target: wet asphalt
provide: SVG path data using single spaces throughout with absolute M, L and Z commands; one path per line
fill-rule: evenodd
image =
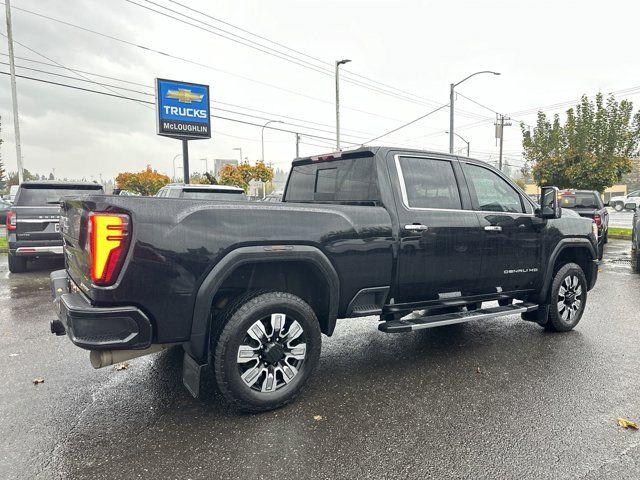
M 87 352 L 74 347 L 66 337 L 55 337 L 48 332 L 51 312 L 48 273 L 61 265 L 43 261 L 21 276 L 8 274 L 5 257 L 0 257 L 0 478 L 5 479 L 200 479 L 287 479 L 522 478 L 640 479 L 640 432 L 625 430 L 615 424 L 618 416 L 640 421 L 640 276 L 630 273 L 628 241 L 610 242 L 597 285 L 589 294 L 587 310 L 579 326 L 568 334 L 552 334 L 515 316 L 393 336 L 378 331 L 375 317 L 340 321 L 335 336 L 324 339 L 320 368 L 298 402 L 280 410 L 258 415 L 243 415 L 229 409 L 218 396 L 206 401 L 192 399 L 181 383 L 181 353 L 175 350 L 129 361 L 128 370 L 91 369 Z M 39 376 L 45 382 L 36 386 L 31 381 Z

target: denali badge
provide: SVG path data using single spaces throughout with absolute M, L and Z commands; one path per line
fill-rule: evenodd
M 530 268 L 510 269 L 504 270 L 503 274 L 512 274 L 529 273 L 538 272 L 538 268 L 533 267 L 535 268 Z

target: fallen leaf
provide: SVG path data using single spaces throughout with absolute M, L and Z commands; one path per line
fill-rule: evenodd
M 42 378 L 36 378 L 32 381 L 34 385 L 38 385 L 39 384 L 44 383 L 45 380 Z
M 323 420 L 323 417 L 320 415 L 316 415 L 312 418 L 317 422 L 319 422 Z
M 618 418 L 617 422 L 619 426 L 620 426 L 626 429 L 631 429 L 638 430 L 639 428 L 637 423 L 627 419 L 623 418 Z
M 476 373 L 479 374 L 481 373 L 480 367 L 477 367 Z
M 128 362 L 124 362 L 115 366 L 115 370 L 118 371 L 124 370 L 128 369 L 129 365 Z

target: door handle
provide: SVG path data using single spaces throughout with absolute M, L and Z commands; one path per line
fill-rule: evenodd
M 424 231 L 428 230 L 428 226 L 420 224 L 408 224 L 404 226 L 405 230 L 410 231 Z
M 502 231 L 502 227 L 501 226 L 487 225 L 489 226 L 485 226 L 484 229 L 486 231 L 494 231 L 498 232 Z

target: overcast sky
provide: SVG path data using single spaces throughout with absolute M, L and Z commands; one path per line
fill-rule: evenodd
M 345 58 L 353 60 L 344 69 L 341 91 L 343 142 L 363 143 L 448 102 L 449 85 L 478 70 L 496 70 L 502 76 L 478 75 L 458 87 L 459 93 L 491 109 L 487 109 L 459 95 L 456 101 L 456 132 L 471 142 L 471 156 L 495 162 L 498 150 L 494 136 L 495 110 L 534 125 L 537 107 L 551 113 L 567 108 L 552 109 L 545 106 L 576 99 L 583 93 L 620 91 L 640 85 L 640 64 L 637 60 L 637 22 L 640 12 L 639 2 L 557 1 L 518 2 L 493 0 L 443 1 L 268 0 L 180 1 L 197 10 L 310 56 L 307 57 L 186 9 L 169 0 L 133 1 L 171 16 L 189 15 L 210 24 L 199 29 L 122 0 L 12 0 L 14 35 L 16 56 L 51 64 L 47 65 L 17 59 L 19 74 L 152 101 L 154 77 L 184 80 L 211 85 L 212 114 L 261 124 L 270 119 L 286 121 L 273 126 L 327 138 L 302 137 L 301 156 L 331 151 L 335 130 L 333 61 Z M 24 166 L 31 171 L 64 177 L 109 178 L 122 171 L 140 171 L 147 164 L 171 176 L 173 158 L 181 152 L 180 142 L 155 135 L 155 110 L 135 102 L 17 78 Z M 251 162 L 261 157 L 260 128 L 213 118 L 211 140 L 190 141 L 191 171 L 204 171 L 206 157 L 211 168 L 215 158 L 239 158 L 238 147 Z M 423 120 L 375 142 L 444 151 L 448 149 L 448 111 L 447 107 Z M 0 114 L 2 118 L 2 158 L 7 170 L 16 170 L 16 163 L 9 77 L 0 75 Z M 265 160 L 285 169 L 295 155 L 295 134 L 265 130 Z M 517 120 L 505 130 L 505 150 L 508 163 L 521 166 L 521 135 Z M 214 26 L 285 53 L 286 61 L 210 33 Z M 22 8 L 191 61 L 179 60 L 18 10 Z M 0 53 L 7 54 L 6 38 L 0 37 Z M 58 65 L 85 72 L 82 78 Z M 108 89 L 82 80 L 88 79 L 109 85 Z M 4 54 L 0 71 L 9 72 Z M 23 68 L 28 67 L 69 77 L 57 76 Z M 456 150 L 467 148 L 456 138 Z M 626 94 L 632 101 L 639 88 Z

